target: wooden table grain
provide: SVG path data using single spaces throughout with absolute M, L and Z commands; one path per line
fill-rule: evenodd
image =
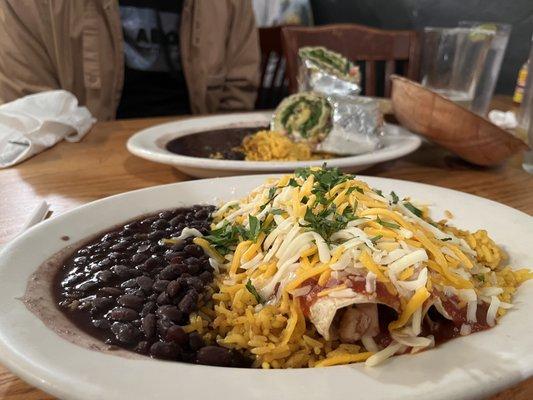
M 0 170 L 0 243 L 10 240 L 20 231 L 27 216 L 41 200 L 49 201 L 55 216 L 81 204 L 118 193 L 156 185 L 191 179 L 171 167 L 143 160 L 128 153 L 125 146 L 127 139 L 136 131 L 156 124 L 172 120 L 172 118 L 131 120 L 97 123 L 81 143 L 62 143 L 13 168 Z M 378 165 L 366 170 L 361 174 L 415 181 L 445 187 L 477 195 L 506 204 L 533 216 L 533 177 L 522 170 L 519 156 L 496 168 L 480 168 L 467 164 L 438 148 L 425 143 L 423 147 L 407 157 Z M 54 398 L 18 379 L 0 364 L 0 400 L 43 400 Z M 520 400 L 533 399 L 533 379 L 529 379 L 494 397 L 490 400 L 516 399 Z M 498 98 L 494 105 L 501 109 L 509 109 L 511 104 L 508 98 Z

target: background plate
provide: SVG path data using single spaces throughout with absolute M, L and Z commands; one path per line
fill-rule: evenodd
M 362 398 L 367 399 L 466 399 L 483 398 L 533 375 L 533 319 L 529 316 L 533 301 L 533 283 L 527 281 L 520 289 L 515 299 L 515 306 L 494 329 L 453 340 L 434 349 L 414 355 L 399 356 L 375 368 L 368 368 L 361 364 L 315 369 L 275 370 L 255 370 L 220 368 L 144 359 L 129 359 L 88 350 L 67 342 L 45 327 L 18 299 L 23 295 L 28 278 L 44 260 L 65 246 L 62 236 L 68 235 L 72 243 L 136 216 L 163 209 L 198 203 L 216 203 L 240 196 L 264 181 L 265 176 L 249 176 L 187 182 L 150 188 L 126 193 L 90 203 L 35 226 L 6 246 L 0 256 L 0 361 L 31 384 L 63 399 L 142 399 L 171 398 L 204 399 L 225 398 L 235 400 L 274 398 L 298 400 Z M 533 219 L 528 215 L 498 203 L 463 193 L 428 185 L 381 178 L 362 177 L 371 185 L 386 192 L 393 190 L 401 196 L 409 196 L 434 205 L 434 217 L 441 217 L 447 208 L 455 215 L 454 224 L 466 229 L 487 229 L 490 235 L 510 253 L 512 265 L 532 267 Z
M 386 135 L 383 141 L 383 147 L 373 152 L 364 154 L 332 159 L 294 162 L 270 162 L 222 160 L 184 156 L 169 152 L 164 146 L 172 139 L 203 131 L 239 127 L 261 127 L 269 124 L 272 112 L 255 112 L 253 113 L 242 113 L 193 118 L 157 125 L 140 131 L 131 137 L 127 143 L 128 150 L 135 155 L 148 160 L 170 165 L 193 177 L 210 177 L 275 172 L 290 172 L 299 167 L 314 166 L 321 166 L 325 160 L 330 167 L 337 167 L 350 172 L 356 172 L 375 164 L 381 162 L 399 158 L 416 150 L 421 145 L 421 139 L 407 130 L 399 126 L 390 124 L 385 125 Z

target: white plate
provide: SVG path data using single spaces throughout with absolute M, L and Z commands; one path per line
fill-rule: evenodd
M 276 398 L 298 400 L 329 399 L 465 399 L 482 398 L 533 375 L 533 319 L 530 314 L 533 303 L 533 284 L 529 281 L 521 287 L 515 300 L 516 308 L 510 311 L 494 329 L 453 340 L 434 349 L 415 355 L 398 356 L 375 368 L 368 368 L 361 364 L 320 369 L 270 370 L 251 370 L 209 367 L 145 359 L 128 359 L 85 349 L 64 340 L 48 329 L 18 300 L 24 292 L 28 278 L 41 262 L 64 246 L 63 235 L 68 235 L 73 242 L 139 215 L 162 209 L 197 203 L 212 203 L 240 196 L 263 181 L 265 176 L 248 176 L 187 182 L 150 188 L 118 195 L 85 205 L 33 227 L 7 246 L 0 255 L 0 361 L 31 384 L 64 399 L 160 399 L 181 398 L 198 400 L 219 398 L 237 400 L 268 399 Z M 504 244 L 510 254 L 513 265 L 533 267 L 533 219 L 526 214 L 492 201 L 455 191 L 416 183 L 380 178 L 362 178 L 385 192 L 391 191 L 434 204 L 439 218 L 446 209 L 453 210 L 455 224 L 468 229 L 486 228 L 498 243 Z
M 204 178 L 209 177 L 262 173 L 288 172 L 300 167 L 313 166 L 321 166 L 325 160 L 290 162 L 261 162 L 209 159 L 179 155 L 166 150 L 165 146 L 172 139 L 209 130 L 239 127 L 262 127 L 269 124 L 271 117 L 271 112 L 254 112 L 222 115 L 194 118 L 157 125 L 143 130 L 132 136 L 127 143 L 128 150 L 135 155 L 148 160 L 170 165 L 191 176 Z M 421 144 L 421 139 L 405 129 L 397 125 L 385 124 L 386 134 L 382 148 L 370 153 L 326 160 L 329 167 L 337 167 L 350 172 L 356 172 L 380 162 L 386 161 L 398 158 L 415 151 Z

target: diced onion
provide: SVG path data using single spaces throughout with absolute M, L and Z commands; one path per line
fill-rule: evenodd
M 486 320 L 487 324 L 492 327 L 495 325 L 496 321 L 496 316 L 498 309 L 500 305 L 500 301 L 498 297 L 496 296 L 492 296 L 490 305 L 487 311 L 487 315 Z
M 465 336 L 471 334 L 472 329 L 470 324 L 462 324 L 460 330 L 460 335 Z
M 372 272 L 373 271 L 368 271 L 367 276 L 366 274 L 365 291 L 368 293 L 374 293 L 376 290 L 376 281 L 377 275 Z
M 377 365 L 381 363 L 395 354 L 402 346 L 402 344 L 394 341 L 390 344 L 384 349 L 374 354 L 366 360 L 365 365 L 369 366 L 373 366 Z
M 361 338 L 362 345 L 363 344 L 367 351 L 371 352 L 376 353 L 380 350 L 379 349 L 375 341 L 371 336 L 366 335 Z
M 395 261 L 389 265 L 389 271 L 396 275 L 397 275 L 410 266 L 418 262 L 427 261 L 428 257 L 426 251 L 423 249 L 419 249 L 408 254 Z
M 307 295 L 310 291 L 311 290 L 311 286 L 307 285 L 299 288 L 294 289 L 292 292 L 292 296 L 295 297 L 299 297 Z

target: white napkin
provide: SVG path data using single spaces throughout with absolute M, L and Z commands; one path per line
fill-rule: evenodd
M 54 90 L 26 96 L 9 103 L 0 106 L 0 168 L 8 167 L 19 163 L 64 139 L 70 142 L 80 141 L 96 121 L 86 107 L 79 107 L 76 97 L 69 92 L 62 90 Z
M 503 129 L 513 129 L 518 126 L 518 122 L 516 116 L 514 112 L 510 111 L 491 110 L 488 114 L 488 117 L 491 122 L 496 125 Z

